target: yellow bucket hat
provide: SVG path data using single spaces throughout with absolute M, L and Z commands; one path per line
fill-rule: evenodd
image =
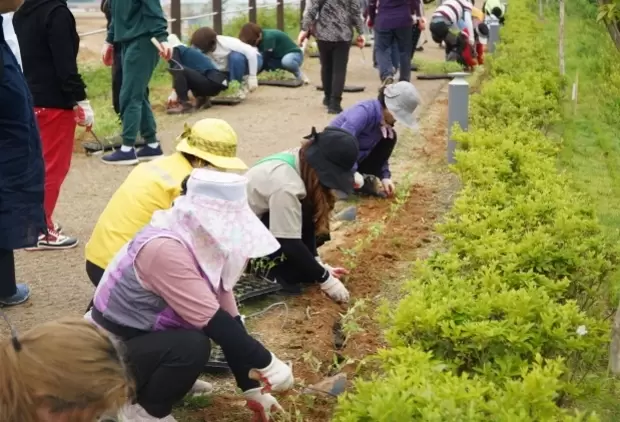
M 177 152 L 183 152 L 194 156 L 204 160 L 219 168 L 233 170 L 246 170 L 247 166 L 241 159 L 237 157 L 237 136 L 233 128 L 224 120 L 211 118 L 207 118 L 198 121 L 191 127 L 186 123 L 183 133 L 179 137 L 179 142 L 176 148 Z

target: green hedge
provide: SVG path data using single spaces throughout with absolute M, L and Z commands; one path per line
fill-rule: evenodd
M 369 421 L 514 421 L 599 420 L 593 412 L 582 414 L 571 408 L 571 399 L 583 393 L 582 380 L 589 372 L 599 370 L 606 361 L 609 332 L 604 299 L 620 257 L 616 243 L 604 234 L 588 199 L 573 189 L 568 179 L 557 171 L 557 144 L 544 134 L 562 117 L 565 81 L 558 75 L 555 40 L 539 38 L 542 31 L 531 0 L 511 2 L 499 52 L 488 60 L 486 79 L 479 93 L 471 97 L 470 131 L 456 136 L 461 145 L 454 168 L 464 185 L 451 211 L 437 229 L 444 239 L 443 250 L 417 265 L 412 279 L 405 284 L 400 303 L 385 306 L 381 313 L 389 348 L 376 356 L 383 369 L 368 380 L 356 380 L 354 390 L 339 401 L 334 420 L 338 422 Z

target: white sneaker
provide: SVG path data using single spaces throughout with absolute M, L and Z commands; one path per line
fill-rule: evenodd
M 305 85 L 308 85 L 310 82 L 309 78 L 303 73 L 302 72 L 299 79 L 302 80 Z
M 79 243 L 78 239 L 71 237 L 65 235 L 61 233 L 54 229 L 48 229 L 48 234 L 41 234 L 38 239 L 37 246 L 28 248 L 26 248 L 27 251 L 48 250 L 55 250 L 70 249 L 76 247 Z
M 188 394 L 188 395 L 195 396 L 201 396 L 211 394 L 213 391 L 213 386 L 211 383 L 198 379 L 194 384 Z
M 125 405 L 119 413 L 119 422 L 178 422 L 171 414 L 163 418 L 157 418 L 150 415 L 143 407 L 138 404 L 131 405 Z

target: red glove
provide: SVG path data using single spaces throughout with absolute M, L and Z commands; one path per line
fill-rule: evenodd
M 102 61 L 105 66 L 112 66 L 113 62 L 114 54 L 113 46 L 107 42 L 103 45 L 101 54 L 102 56 Z

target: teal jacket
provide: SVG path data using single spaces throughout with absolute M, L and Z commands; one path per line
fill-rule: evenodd
M 161 42 L 167 41 L 168 34 L 167 30 L 168 24 L 163 11 L 160 0 L 108 0 L 110 11 L 111 21 L 108 30 L 106 41 L 109 43 L 121 43 L 128 42 L 143 36 L 154 37 Z

